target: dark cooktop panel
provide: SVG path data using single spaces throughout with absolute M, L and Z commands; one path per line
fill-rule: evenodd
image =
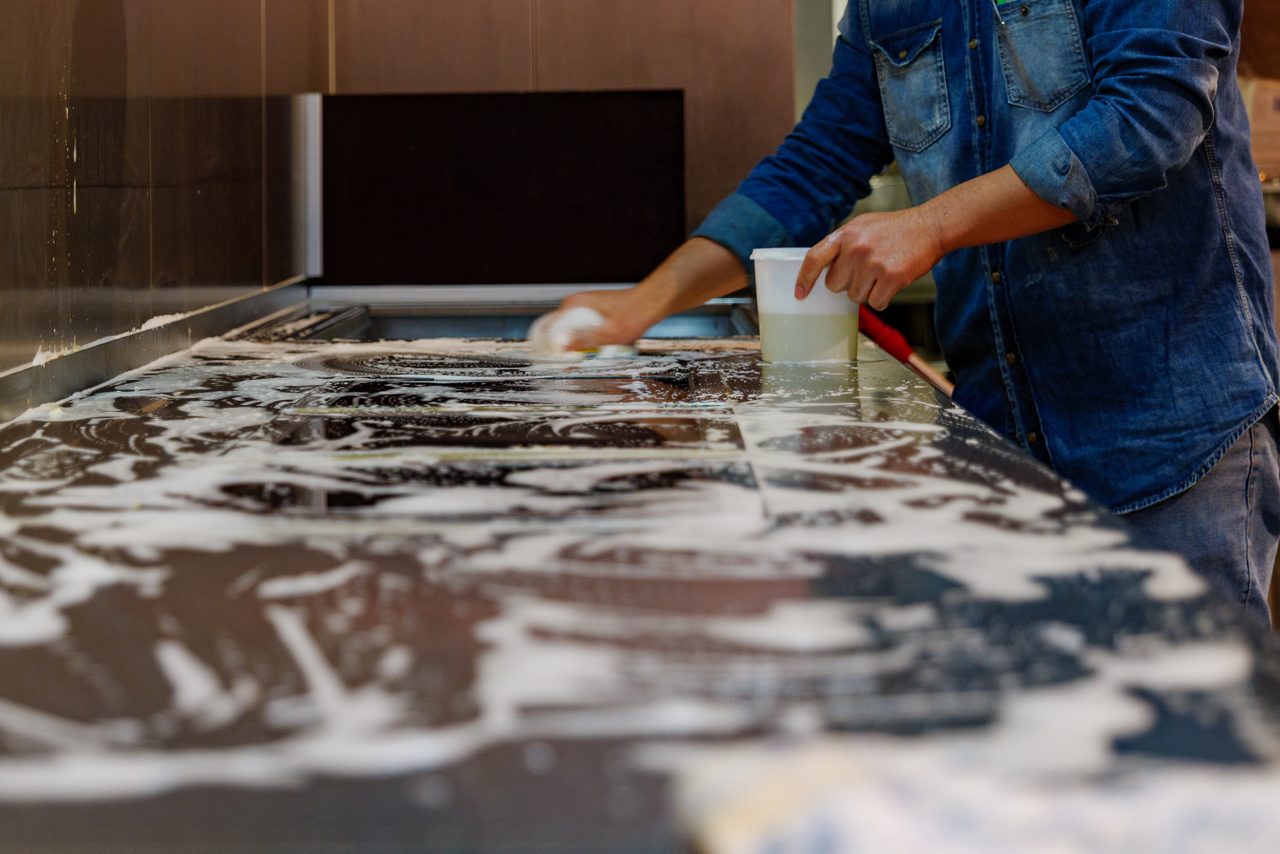
M 685 238 L 683 92 L 662 90 L 625 92 L 339 96 L 324 99 L 324 281 L 345 284 L 466 284 L 620 282 L 639 280 Z

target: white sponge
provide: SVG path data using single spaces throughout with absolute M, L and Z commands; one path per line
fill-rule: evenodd
M 580 306 L 563 311 L 556 311 L 538 318 L 531 327 L 529 334 L 530 347 L 534 354 L 544 357 L 564 358 L 583 357 L 582 351 L 570 351 L 570 342 L 577 333 L 596 328 L 604 324 L 604 317 L 595 309 Z
M 632 358 L 638 355 L 638 349 L 632 345 L 608 344 L 599 346 L 597 356 L 601 359 L 617 359 Z

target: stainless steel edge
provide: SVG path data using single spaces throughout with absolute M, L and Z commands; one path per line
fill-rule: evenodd
M 302 197 L 298 202 L 303 214 L 304 232 L 300 236 L 304 254 L 304 269 L 307 276 L 314 279 L 323 275 L 323 100 L 321 95 L 311 94 L 295 100 L 296 139 L 303 148 L 297 157 L 304 165 L 301 191 Z
M 586 290 L 620 290 L 630 287 L 630 283 L 593 283 L 572 285 L 554 284 L 499 284 L 479 286 L 471 285 L 373 285 L 365 286 L 321 285 L 311 287 L 312 304 L 317 310 L 363 304 L 371 309 L 396 308 L 423 308 L 457 306 L 483 306 L 489 308 L 500 306 L 553 306 L 571 294 Z
M 565 284 L 450 285 L 381 285 L 359 286 L 324 285 L 311 287 L 312 306 L 319 311 L 358 305 L 366 306 L 373 312 L 427 310 L 446 312 L 470 309 L 509 313 L 538 309 L 553 309 L 567 296 L 585 290 L 621 290 L 633 286 L 629 283 Z M 700 310 L 714 312 L 731 310 L 733 306 L 754 305 L 751 297 L 726 297 L 709 301 Z
M 52 402 L 108 381 L 124 373 L 189 347 L 196 341 L 220 335 L 278 312 L 304 306 L 307 300 L 307 289 L 301 278 L 287 281 L 261 292 L 217 304 L 154 328 L 129 332 L 37 365 L 15 369 L 0 375 L 0 422 L 13 419 L 31 407 Z

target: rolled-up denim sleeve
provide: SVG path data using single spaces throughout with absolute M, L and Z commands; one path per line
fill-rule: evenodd
M 753 248 L 787 245 L 812 245 L 831 231 L 870 190 L 869 180 L 889 163 L 893 156 L 887 138 L 874 62 L 863 37 L 857 1 L 850 3 L 840 27 L 829 75 L 820 82 L 802 118 L 777 151 L 760 162 L 734 193 L 721 202 L 692 234 L 710 239 L 730 249 L 749 270 L 748 256 Z
M 750 270 L 749 257 L 755 248 L 789 245 L 793 241 L 787 229 L 766 210 L 748 196 L 739 192 L 735 192 L 721 201 L 690 236 L 710 239 L 727 248 Z
M 1110 218 L 1118 206 L 1166 188 L 1170 176 L 1186 165 L 1204 140 L 1214 122 L 1214 104 L 1222 68 L 1231 60 L 1242 14 L 1242 0 L 1086 0 L 1080 5 L 1094 80 L 1094 94 L 1085 107 L 1061 125 L 1041 136 L 1015 155 L 1010 164 L 1023 181 L 1042 198 L 1071 212 L 1091 228 Z

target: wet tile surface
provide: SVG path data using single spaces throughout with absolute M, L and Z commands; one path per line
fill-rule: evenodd
M 1115 521 L 872 350 L 857 369 L 772 368 L 733 344 L 657 347 L 636 360 L 538 364 L 508 344 L 437 341 L 390 345 L 211 343 L 72 402 L 33 411 L 0 431 L 0 842 L 27 850 L 68 850 L 76 844 L 290 850 L 522 849 L 678 850 L 692 839 L 713 851 L 853 841 L 873 850 L 958 840 L 992 848 L 1161 846 L 1181 826 L 1209 845 L 1273 838 L 1279 696 L 1275 652 L 1172 557 L 1136 546 Z

